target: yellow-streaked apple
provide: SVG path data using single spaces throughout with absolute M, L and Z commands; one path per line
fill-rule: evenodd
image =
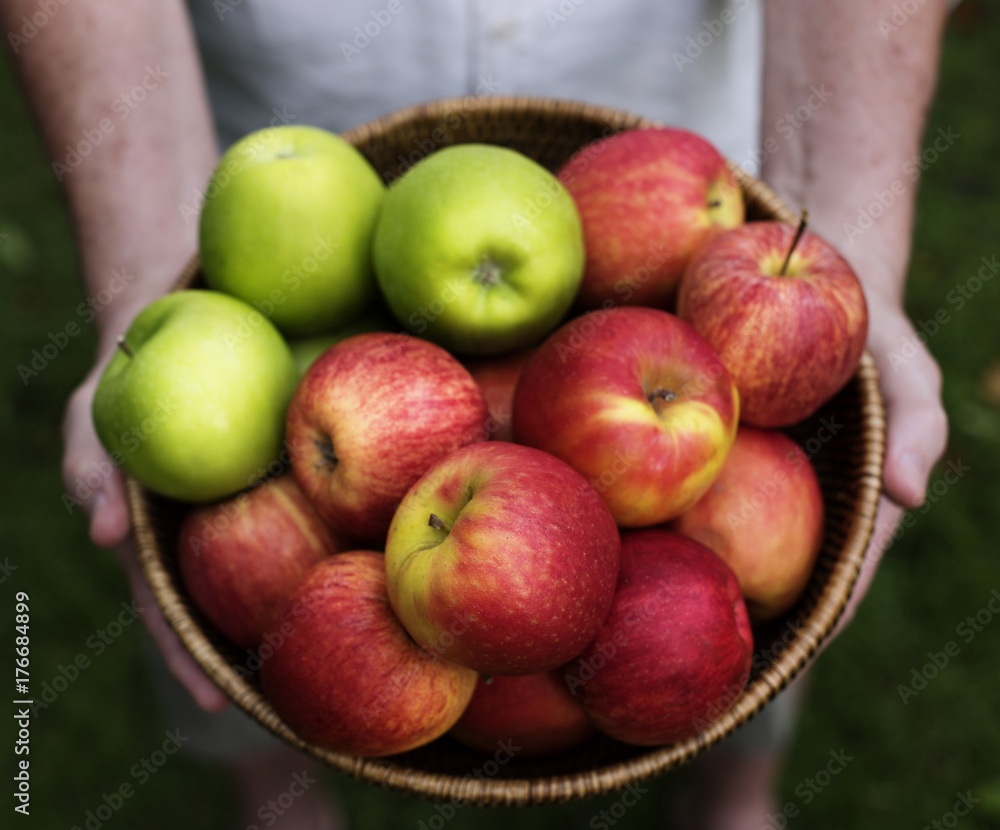
M 582 308 L 595 309 L 609 303 L 670 308 L 686 264 L 704 243 L 720 232 L 744 222 L 744 203 L 742 192 L 724 157 L 704 138 L 683 129 L 657 128 L 626 131 L 586 146 L 575 154 L 557 174 L 576 202 L 584 229 L 586 266 L 577 302 Z
M 611 514 L 593 488 L 567 464 L 541 451 L 505 442 L 491 441 L 467 446 L 439 460 L 413 486 L 398 507 L 387 537 L 385 557 L 390 601 L 400 620 L 418 643 L 483 674 L 525 675 L 551 670 L 580 652 L 600 628 L 611 602 L 618 570 L 619 535 Z
M 724 365 L 708 343 L 687 323 L 664 311 L 645 308 L 623 308 L 590 313 L 569 322 L 548 338 L 526 364 L 514 395 L 513 418 L 514 440 L 558 456 L 579 471 L 603 497 L 620 527 L 653 526 L 681 514 L 703 495 L 720 470 L 735 437 L 739 407 L 738 393 Z

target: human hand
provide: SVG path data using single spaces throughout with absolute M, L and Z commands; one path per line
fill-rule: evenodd
M 850 599 L 833 635 L 837 635 L 851 619 L 867 591 L 905 509 L 918 507 L 923 504 L 929 473 L 944 451 L 947 439 L 947 418 L 941 400 L 941 373 L 937 363 L 917 336 L 899 301 L 875 291 L 868 291 L 869 323 L 868 345 L 875 359 L 887 417 L 886 453 L 883 470 L 884 495 L 880 498 L 874 531 L 865 554 L 865 560 Z
M 93 396 L 106 361 L 102 359 L 70 397 L 63 423 L 64 452 L 62 472 L 68 495 L 80 504 L 90 520 L 90 538 L 99 547 L 114 549 L 125 571 L 145 625 L 165 660 L 170 671 L 188 690 L 200 706 L 209 711 L 220 711 L 228 705 L 228 699 L 203 672 L 184 648 L 161 614 L 141 570 L 132 542 L 128 537 L 130 525 L 122 473 L 111 461 L 96 435 L 91 414 Z

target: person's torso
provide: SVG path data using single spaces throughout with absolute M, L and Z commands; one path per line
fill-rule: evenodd
M 758 142 L 762 40 L 759 0 L 511 0 L 491 4 L 481 0 L 222 0 L 188 0 L 202 52 L 221 145 L 226 146 L 248 132 L 281 121 L 321 126 L 339 132 L 405 105 L 451 96 L 523 94 L 564 98 L 617 107 L 702 133 L 732 159 L 745 163 Z

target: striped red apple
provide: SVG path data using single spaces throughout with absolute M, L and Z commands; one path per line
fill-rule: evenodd
M 352 551 L 336 555 L 316 566 L 287 600 L 281 622 L 282 631 L 290 632 L 262 667 L 261 680 L 266 695 L 282 719 L 304 740 L 334 751 L 369 757 L 400 753 L 434 740 L 452 727 L 467 706 L 476 684 L 475 672 L 441 660 L 437 654 L 420 648 L 407 634 L 391 610 L 386 593 L 384 556 L 370 551 Z
M 724 233 L 707 244 L 691 262 L 681 284 L 678 297 L 678 314 L 693 325 L 717 351 L 732 374 L 741 395 L 743 422 L 758 427 L 784 427 L 805 419 L 844 386 L 856 370 L 867 338 L 867 308 L 861 284 L 848 263 L 830 244 L 806 230 L 796 244 L 796 228 L 782 222 L 754 222 Z
M 297 388 L 288 409 L 286 435 L 295 477 L 324 520 L 340 532 L 361 539 L 382 542 L 397 505 L 409 488 L 435 460 L 462 446 L 488 437 L 486 407 L 475 381 L 459 362 L 438 345 L 405 334 L 371 333 L 348 338 L 329 349 L 310 366 Z

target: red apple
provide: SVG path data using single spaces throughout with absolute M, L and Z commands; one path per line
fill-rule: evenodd
M 470 748 L 492 754 L 500 741 L 508 740 L 518 748 L 518 757 L 538 757 L 557 753 L 575 747 L 591 736 L 596 730 L 578 702 L 572 697 L 558 671 L 515 677 L 495 675 L 490 679 L 480 678 L 470 704 L 450 733 L 457 741 Z
M 692 324 L 716 350 L 732 374 L 741 395 L 742 421 L 757 427 L 783 427 L 808 417 L 845 385 L 856 369 L 867 337 L 867 308 L 860 282 L 846 261 L 825 241 L 806 230 L 794 250 L 783 273 L 782 268 L 797 232 L 795 228 L 780 222 L 754 222 L 716 237 L 699 252 L 686 271 L 678 297 L 678 314 Z
M 280 627 L 286 638 L 261 669 L 263 691 L 283 720 L 304 740 L 334 751 L 367 757 L 396 754 L 432 741 L 454 726 L 470 700 L 476 684 L 476 673 L 447 662 L 415 645 L 393 614 L 385 591 L 385 567 L 382 555 L 371 551 L 352 551 L 334 556 L 317 565 L 288 599 Z
M 521 349 L 498 357 L 465 360 L 464 364 L 476 381 L 485 400 L 489 415 L 489 428 L 491 440 L 512 442 L 512 407 L 514 391 L 524 366 L 535 349 Z
M 526 365 L 516 391 L 513 410 L 515 440 L 560 457 L 584 475 L 604 498 L 620 527 L 652 526 L 680 514 L 701 497 L 721 468 L 736 433 L 739 406 L 737 393 L 728 373 L 711 347 L 687 323 L 663 311 L 641 308 L 625 308 L 585 315 L 563 326 L 544 343 Z
M 609 608 L 618 571 L 619 537 L 612 515 L 588 483 L 568 465 L 540 451 L 508 443 L 491 441 L 463 448 L 440 460 L 411 488 L 397 510 L 388 535 L 385 554 L 390 602 L 403 624 L 420 645 L 483 674 L 524 675 L 553 669 L 580 652 L 598 631 Z
M 707 545 L 730 565 L 736 575 L 752 621 L 761 622 L 778 617 L 792 607 L 807 584 L 823 540 L 823 502 L 818 480 L 809 459 L 797 444 L 781 433 L 740 427 L 733 447 L 718 477 L 704 496 L 689 510 L 672 523 L 673 530 Z
M 475 381 L 462 365 L 439 346 L 404 334 L 370 333 L 348 338 L 326 351 L 305 373 L 288 408 L 286 435 L 295 476 L 323 519 L 340 532 L 362 539 L 377 540 L 384 538 L 396 506 L 412 484 L 439 458 L 464 445 L 487 438 L 486 407 Z
M 284 475 L 221 503 L 200 507 L 190 512 L 181 526 L 179 540 L 179 566 L 183 580 L 194 603 L 227 638 L 242 647 L 255 648 L 264 634 L 274 630 L 277 615 L 284 601 L 314 564 L 344 547 L 321 520 L 291 475 Z
M 600 730 L 623 742 L 644 745 L 670 744 L 697 734 L 732 706 L 743 691 L 751 671 L 752 633 L 746 609 L 734 572 L 709 549 L 699 543 L 659 528 L 623 533 L 621 571 L 613 605 L 604 625 L 591 645 L 564 669 L 566 683 Z
M 605 304 L 669 307 L 687 262 L 706 241 L 721 231 L 743 223 L 744 203 L 741 191 L 725 159 L 702 137 L 681 129 L 658 128 L 628 131 L 584 147 L 560 170 L 559 177 L 574 198 L 582 220 L 587 259 L 578 302 L 584 308 L 609 307 Z

